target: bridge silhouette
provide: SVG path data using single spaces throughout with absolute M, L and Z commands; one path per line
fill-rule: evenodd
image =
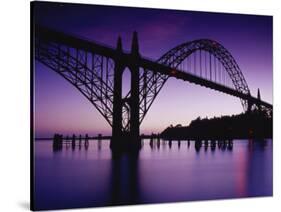
M 169 78 L 175 78 L 199 85 L 211 89 L 239 98 L 244 111 L 250 111 L 256 108 L 262 109 L 272 113 L 272 105 L 260 99 L 260 95 L 257 97 L 252 96 L 249 88 L 241 70 L 230 52 L 219 43 L 213 40 L 205 39 L 201 39 L 188 42 L 181 44 L 170 50 L 156 61 L 142 56 L 139 51 L 138 37 L 136 32 L 133 33 L 131 51 L 129 52 L 123 50 L 121 38 L 119 37 L 117 41 L 117 47 L 115 48 L 94 42 L 87 39 L 57 31 L 42 26 L 36 25 L 33 36 L 35 43 L 34 49 L 35 53 L 35 59 L 56 72 L 68 81 L 74 86 L 89 100 L 105 119 L 112 128 L 112 137 L 110 145 L 112 150 L 137 149 L 140 147 L 140 126 L 149 109 L 164 85 Z M 122 76 L 125 69 L 129 69 L 131 73 L 131 80 L 130 91 L 122 98 Z

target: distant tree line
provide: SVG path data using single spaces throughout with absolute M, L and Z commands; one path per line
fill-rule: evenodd
M 188 126 L 183 126 L 179 124 L 175 126 L 169 126 L 161 133 L 161 137 L 168 140 L 183 140 L 188 139 L 193 140 L 200 139 L 198 140 L 215 139 L 219 140 L 222 139 L 230 139 L 241 138 L 239 139 L 258 138 L 262 139 L 265 138 L 272 138 L 272 114 L 269 115 L 265 112 L 257 109 L 257 110 L 236 115 L 216 117 L 208 119 L 199 117 L 191 122 Z

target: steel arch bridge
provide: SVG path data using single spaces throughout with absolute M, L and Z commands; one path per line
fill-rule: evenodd
M 211 81 L 212 79 L 212 62 L 221 62 L 217 66 L 222 65 L 225 71 L 229 76 L 234 86 L 237 91 L 246 95 L 251 95 L 249 88 L 241 70 L 233 57 L 222 45 L 215 41 L 207 39 L 201 39 L 184 43 L 177 46 L 170 50 L 157 60 L 157 62 L 168 66 L 176 69 L 187 59 L 193 60 L 190 56 L 197 51 L 199 54 L 198 62 L 196 64 L 196 53 L 195 56 L 195 65 L 194 70 L 199 62 L 200 69 L 198 74 L 202 79 L 203 72 L 205 71 L 206 76 L 206 66 L 209 66 L 209 75 Z M 155 88 L 148 90 L 153 92 L 149 96 L 142 95 L 141 104 L 142 104 L 150 97 L 148 108 L 149 108 L 159 92 L 163 86 L 170 76 L 168 75 L 164 75 L 161 73 L 153 72 L 148 79 L 147 82 L 153 82 L 150 86 Z M 241 98 L 242 106 L 245 112 L 251 106 L 251 102 L 249 105 L 247 100 Z M 202 62 L 202 56 L 204 57 L 205 69 L 203 71 Z M 190 69 L 186 70 L 182 67 L 180 67 L 180 70 L 184 70 L 186 72 L 190 71 Z M 145 116 L 142 116 L 141 122 Z M 144 89 L 140 90 L 144 93 Z M 207 62 L 206 57 L 209 57 Z M 146 114 L 147 110 L 143 113 Z M 212 61 L 212 56 L 214 57 Z M 145 108 L 144 106 L 140 108 Z
M 109 47 L 86 39 L 56 31 L 40 26 L 35 25 L 33 36 L 34 42 L 33 49 L 36 61 L 37 60 L 56 72 L 68 81 L 74 86 L 89 100 L 105 119 L 112 128 L 112 137 L 119 141 L 125 134 L 129 135 L 130 139 L 138 140 L 139 136 L 139 128 L 149 109 L 164 85 L 168 78 L 172 77 L 193 83 L 231 95 L 240 98 L 242 106 L 244 111 L 250 110 L 254 107 L 262 108 L 272 114 L 272 105 L 258 98 L 251 96 L 250 90 L 241 70 L 233 57 L 228 50 L 216 41 L 205 39 L 196 40 L 184 43 L 177 46 L 166 53 L 156 61 L 142 57 L 139 52 L 137 33 L 135 32 L 133 36 L 131 52 L 123 51 L 121 38 L 118 39 L 116 48 Z M 122 97 L 122 74 L 126 67 L 131 71 L 131 89 L 125 97 Z
M 209 62 L 212 63 L 212 61 L 216 63 L 216 59 L 220 62 L 229 76 L 236 90 L 247 95 L 250 95 L 250 91 L 242 72 L 239 67 L 232 55 L 228 51 L 227 49 L 217 42 L 213 40 L 205 39 L 199 39 L 201 40 L 196 40 L 179 45 L 169 51 L 161 57 L 158 61 L 159 62 L 168 66 L 177 68 L 184 60 L 196 51 L 200 52 L 199 53 L 199 63 L 201 66 L 200 74 L 202 78 L 202 55 L 208 51 L 210 57 L 215 57 L 215 61 L 209 58 Z M 245 111 L 248 109 L 248 102 L 241 98 L 242 105 Z M 210 77 L 212 81 L 212 72 L 210 72 Z M 212 64 L 207 64 L 210 65 L 212 69 Z M 205 55 L 203 57 L 206 57 L 206 53 Z

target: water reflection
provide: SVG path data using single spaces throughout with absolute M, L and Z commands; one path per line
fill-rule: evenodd
M 224 151 L 226 150 L 231 151 L 232 151 L 233 147 L 233 141 L 231 140 L 195 140 L 197 141 L 193 141 L 196 152 L 199 152 L 203 147 L 206 152 L 209 148 L 211 151 L 215 151 L 217 149 Z M 71 145 L 71 147 L 73 151 L 74 151 L 78 145 L 78 149 L 81 150 L 83 145 L 86 151 L 89 147 L 89 139 L 86 140 L 80 139 L 76 141 L 74 135 L 71 140 L 64 140 L 61 142 L 53 141 L 53 151 L 56 152 L 63 150 L 64 145 L 67 150 Z M 191 142 L 190 140 L 186 141 L 179 140 L 175 141 L 169 140 L 170 141 L 162 140 L 162 147 L 164 150 L 168 142 L 169 149 L 171 149 L 173 145 L 173 141 L 177 143 L 177 148 L 180 149 L 182 144 L 182 143 L 186 143 L 188 149 L 190 148 Z M 161 141 L 160 139 L 154 140 L 155 139 L 150 139 L 149 145 L 151 149 L 152 150 L 157 149 L 159 150 L 161 146 Z M 253 144 L 258 144 L 259 147 L 263 147 L 266 146 L 266 140 L 257 141 L 249 140 L 249 148 L 252 148 Z M 100 151 L 102 148 L 102 140 L 93 140 L 91 141 L 97 142 L 97 149 Z M 141 149 L 144 145 L 144 141 L 141 141 Z
M 139 181 L 138 176 L 139 178 L 139 168 L 138 164 L 139 162 L 138 158 L 138 154 L 128 154 L 120 156 L 115 156 L 111 163 L 111 190 L 111 194 L 110 205 L 139 204 Z
M 249 139 L 247 142 L 247 149 L 241 151 L 237 157 L 239 157 L 236 164 L 236 171 L 241 174 L 237 176 L 237 184 L 236 188 L 240 196 L 245 196 L 245 195 L 253 197 L 254 196 L 262 196 L 265 194 L 272 195 L 273 178 L 272 173 L 273 166 L 272 147 L 272 142 L 264 139 L 263 140 Z M 261 192 L 260 188 L 263 188 L 263 191 Z
M 215 151 L 216 149 L 217 148 L 224 151 L 225 150 L 227 150 L 232 151 L 233 147 L 233 141 L 231 140 L 197 140 L 192 142 L 194 142 L 194 147 L 196 151 L 198 153 L 203 146 L 205 151 L 206 151 L 210 148 L 211 151 Z M 169 150 L 170 149 L 171 149 L 173 145 L 173 142 L 177 142 L 177 146 L 180 150 L 182 143 L 187 143 L 187 148 L 190 148 L 191 141 L 190 140 L 186 141 L 180 140 L 175 141 L 169 140 L 170 141 L 162 140 L 162 146 L 164 149 L 168 141 Z M 160 147 L 160 141 L 153 141 L 153 139 L 151 139 L 149 143 L 149 145 L 152 150 L 155 149 L 156 146 L 158 150 Z
M 80 207 L 148 203 L 226 198 L 272 195 L 272 140 L 241 140 L 225 141 L 221 140 L 185 141 L 143 140 L 141 149 L 138 154 L 126 155 L 112 155 L 109 146 L 109 141 L 89 140 L 77 136 L 73 143 L 73 136 L 68 136 L 68 140 L 64 140 L 62 143 L 44 142 L 36 142 L 35 157 L 36 198 L 39 199 L 38 208 L 45 209 L 64 207 Z

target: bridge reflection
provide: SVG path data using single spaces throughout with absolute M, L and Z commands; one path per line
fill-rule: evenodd
M 272 141 L 260 140 L 245 140 L 221 141 L 203 140 L 199 141 L 189 140 L 159 140 L 155 139 L 150 144 L 150 139 L 143 139 L 142 144 L 142 148 L 138 154 L 124 154 L 118 157 L 112 159 L 108 140 L 89 139 L 89 149 L 85 151 L 84 140 L 81 138 L 81 152 L 79 149 L 79 135 L 75 143 L 75 148 L 72 152 L 71 136 L 68 142 L 64 142 L 60 152 L 46 151 L 46 144 L 52 149 L 51 142 L 37 142 L 36 145 L 41 145 L 41 151 L 52 153 L 56 166 L 52 163 L 47 167 L 41 163 L 39 167 L 49 173 L 43 181 L 51 183 L 50 188 L 55 197 L 62 202 L 72 202 L 77 203 L 77 198 L 73 198 L 73 194 L 67 193 L 64 195 L 60 195 L 55 192 L 58 187 L 67 185 L 69 190 L 74 190 L 80 194 L 86 194 L 82 204 L 92 204 L 93 199 L 100 205 L 112 205 L 135 204 L 143 203 L 148 200 L 152 202 L 159 201 L 172 201 L 174 196 L 179 193 L 181 198 L 192 197 L 195 193 L 199 191 L 202 198 L 204 198 L 211 194 L 217 194 L 229 184 L 232 188 L 232 192 L 235 197 L 248 196 L 259 194 L 271 194 L 272 148 Z M 209 172 L 206 176 L 206 170 L 217 170 L 217 168 L 228 171 L 216 172 Z M 219 189 L 208 190 L 210 184 Z M 73 178 L 82 185 L 73 185 Z M 174 195 L 166 196 L 167 192 Z M 68 178 L 62 177 L 67 173 Z M 86 170 L 86 172 L 81 172 L 81 170 Z M 264 189 L 260 187 L 264 185 Z
M 127 155 L 121 154 L 117 155 L 113 154 L 114 160 L 111 160 L 110 191 L 111 196 L 109 201 L 109 205 L 123 205 L 140 204 L 140 196 L 139 181 L 140 183 L 139 157 L 138 152 L 134 154 L 125 154 Z

